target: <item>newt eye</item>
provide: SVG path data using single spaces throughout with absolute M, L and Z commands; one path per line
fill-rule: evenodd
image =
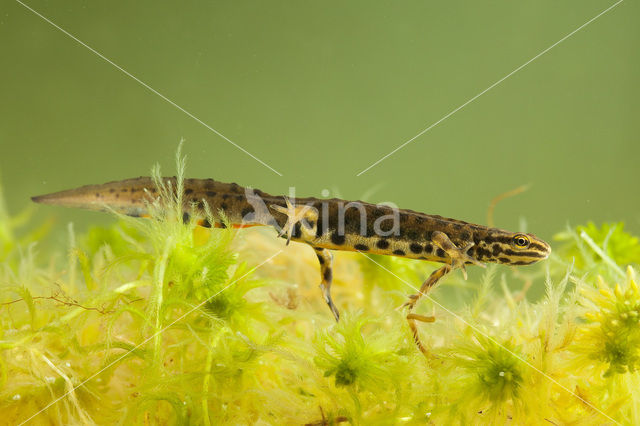
M 516 247 L 521 248 L 525 248 L 529 247 L 530 243 L 530 238 L 523 234 L 516 234 L 513 238 L 513 243 Z

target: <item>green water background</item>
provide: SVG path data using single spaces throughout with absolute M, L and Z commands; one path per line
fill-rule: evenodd
M 150 166 L 159 161 L 166 173 L 174 175 L 174 155 L 179 139 L 186 138 L 187 176 L 238 182 L 277 194 L 295 186 L 299 196 L 319 196 L 322 190 L 352 200 L 369 193 L 368 201 L 392 201 L 401 207 L 485 224 L 487 207 L 492 197 L 523 184 L 531 184 L 530 191 L 500 203 L 495 214 L 496 226 L 516 230 L 525 218 L 528 230 L 548 239 L 568 224 L 624 220 L 629 230 L 640 234 L 639 162 L 640 98 L 640 5 L 629 0 L 622 3 L 359 177 L 358 173 L 615 3 L 610 1 L 462 2 L 292 2 L 274 1 L 222 2 L 101 2 L 28 0 L 28 5 L 281 173 L 276 174 L 15 1 L 2 0 L 0 11 L 0 172 L 10 208 L 15 212 L 28 204 L 31 195 L 149 174 Z M 92 224 L 112 221 L 106 215 L 39 206 L 38 217 L 57 216 L 56 230 L 63 236 L 69 220 L 81 230 Z

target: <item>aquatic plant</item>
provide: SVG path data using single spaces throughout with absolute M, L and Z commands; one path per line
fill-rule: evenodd
M 550 262 L 525 269 L 490 266 L 481 278 L 463 283 L 473 293 L 460 309 L 460 300 L 450 296 L 463 282 L 454 274 L 417 306 L 417 312 L 436 316 L 436 323 L 418 325 L 431 356 L 426 358 L 416 348 L 400 305 L 434 266 L 427 263 L 336 252 L 334 297 L 345 315 L 336 325 L 316 288 L 317 266 L 313 251 L 298 243 L 286 247 L 269 229 L 207 229 L 181 221 L 179 192 L 157 181 L 163 197 L 147 220 L 118 216 L 111 227 L 94 227 L 79 236 L 69 227 L 68 247 L 39 249 L 51 224 L 33 225 L 28 212 L 11 216 L 0 199 L 0 407 L 3 424 L 242 424 L 489 424 L 511 422 L 518 424 L 639 424 L 640 298 L 636 275 L 640 250 L 639 239 L 625 232 L 621 224 L 570 228 L 558 236 L 559 243 Z M 528 300 L 526 289 L 541 282 L 545 277 L 546 294 L 539 300 Z M 185 162 L 178 160 L 179 187 Z

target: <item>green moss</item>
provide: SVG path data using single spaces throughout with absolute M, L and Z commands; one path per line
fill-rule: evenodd
M 640 242 L 638 238 L 624 231 L 624 223 L 604 223 L 599 227 L 590 221 L 586 226 L 578 226 L 574 229 L 569 228 L 567 231 L 559 233 L 554 236 L 555 240 L 564 243 L 559 249 L 563 259 L 574 259 L 577 268 L 582 269 L 604 266 L 607 259 L 611 259 L 612 263 L 608 265 L 640 264 Z
M 405 353 L 407 349 L 401 345 L 401 336 L 389 336 L 390 331 L 376 327 L 372 319 L 365 319 L 361 312 L 354 315 L 347 313 L 341 321 L 330 329 L 319 332 L 314 342 L 317 355 L 314 359 L 316 365 L 324 371 L 324 377 L 334 377 L 336 386 L 353 386 L 359 390 L 365 390 L 375 392 L 397 386 L 393 379 L 402 374 L 403 366 L 407 361 Z M 371 328 L 368 333 L 362 333 L 366 325 Z

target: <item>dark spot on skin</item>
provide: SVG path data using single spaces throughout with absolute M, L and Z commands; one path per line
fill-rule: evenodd
M 425 222 L 427 220 L 421 216 L 414 216 L 415 220 L 417 224 L 421 224 Z
M 315 251 L 322 252 L 323 248 L 317 247 L 313 247 Z
M 323 256 L 319 255 L 317 255 L 317 257 L 319 261 L 319 262 L 322 266 L 325 262 Z
M 115 196 L 115 198 L 119 199 L 120 194 L 118 193 L 116 193 Z
M 200 221 L 199 225 L 206 228 L 211 228 L 211 224 L 208 219 L 203 219 L 205 220 Z
M 494 240 L 505 244 L 511 244 L 513 240 L 512 237 L 506 236 L 502 236 L 498 237 L 495 237 Z
M 376 242 L 376 246 L 381 249 L 387 249 L 389 246 L 390 245 L 388 241 L 384 239 L 381 239 Z
M 312 228 L 316 226 L 316 222 L 314 221 L 309 221 L 308 224 L 310 228 Z
M 338 231 L 334 231 L 331 236 L 331 240 L 333 244 L 337 245 L 341 245 L 345 243 L 345 237 L 344 235 L 340 235 L 336 232 Z
M 198 203 L 199 199 L 198 201 L 198 198 L 193 197 L 192 199 L 191 197 L 191 201 L 194 203 Z
M 369 247 L 367 245 L 363 244 L 355 244 L 355 249 L 362 251 L 368 251 L 369 249 Z
M 153 193 L 156 193 L 157 191 L 158 190 L 154 187 L 153 189 L 152 187 L 150 191 Z
M 442 248 L 438 248 L 436 251 L 436 255 L 439 257 L 443 258 L 445 257 L 445 253 L 443 249 Z
M 408 239 L 413 240 L 418 240 L 419 238 L 419 234 L 417 231 L 413 230 L 409 230 L 406 234 Z
M 324 279 L 326 282 L 330 282 L 332 279 L 332 269 L 330 268 L 326 268 L 323 274 Z
M 236 192 L 236 193 L 241 191 L 241 187 L 237 184 L 235 183 L 231 183 L 230 187 L 232 192 Z
M 292 231 L 292 238 L 300 238 L 301 236 L 301 223 L 299 222 L 295 224 Z
M 240 201 L 244 199 L 244 196 L 240 195 L 236 195 L 235 198 L 238 201 Z
M 208 197 L 214 197 L 216 196 L 216 192 L 212 191 L 207 191 L 206 194 Z
M 529 248 L 531 249 L 538 250 L 542 252 L 546 252 L 548 249 L 544 246 L 543 245 L 536 242 L 532 242 Z
M 429 243 L 424 247 L 424 252 L 427 253 L 431 253 L 433 250 L 433 245 Z
M 189 195 L 193 193 L 193 189 L 189 188 L 187 189 L 185 189 L 184 194 Z
M 423 260 L 427 260 L 427 257 L 423 256 L 420 256 L 419 259 Z
M 484 241 L 489 244 L 495 242 L 495 240 L 492 236 L 488 235 L 484 237 L 483 240 Z
M 404 256 L 405 254 L 405 252 L 403 250 L 397 249 L 393 251 L 394 256 L 395 255 Z
M 499 257 L 498 260 L 499 262 L 504 263 L 510 263 L 510 259 L 505 257 Z
M 190 216 L 188 212 L 183 212 L 183 214 L 182 219 L 185 224 L 189 222 L 190 218 Z
M 220 207 L 221 207 L 221 209 L 225 210 L 229 207 L 228 206 L 226 203 L 222 203 Z
M 222 195 L 222 199 L 226 200 L 227 199 L 231 196 L 230 195 L 225 193 L 225 194 Z
M 253 209 L 249 207 L 245 207 L 241 212 L 241 216 L 244 218 L 245 217 L 254 211 L 253 210 Z
M 460 234 L 460 238 L 465 241 L 468 241 L 470 239 L 470 235 L 469 232 L 465 231 L 464 231 Z
M 500 244 L 498 243 L 494 243 L 492 247 L 492 252 L 493 256 L 497 256 L 502 252 L 502 248 Z
M 95 196 L 98 198 L 102 197 L 101 196 L 101 194 L 97 192 L 96 191 Z
M 110 193 L 114 193 L 115 191 L 114 187 L 113 189 L 112 187 L 109 191 Z
M 226 229 L 227 227 L 225 223 L 223 222 L 219 222 L 218 226 L 223 229 Z
M 411 242 L 410 247 L 411 252 L 418 254 L 422 252 L 423 249 L 421 245 L 416 243 L 412 243 Z
M 462 229 L 463 225 L 462 225 L 458 223 L 453 223 L 453 227 L 454 229 L 460 231 L 458 230 Z
M 490 259 L 492 258 L 491 253 L 488 249 L 485 249 L 481 247 L 477 247 L 476 251 L 476 255 L 478 259 Z
M 512 265 L 528 265 L 532 263 L 533 262 L 527 261 L 517 261 L 515 262 L 511 262 Z

